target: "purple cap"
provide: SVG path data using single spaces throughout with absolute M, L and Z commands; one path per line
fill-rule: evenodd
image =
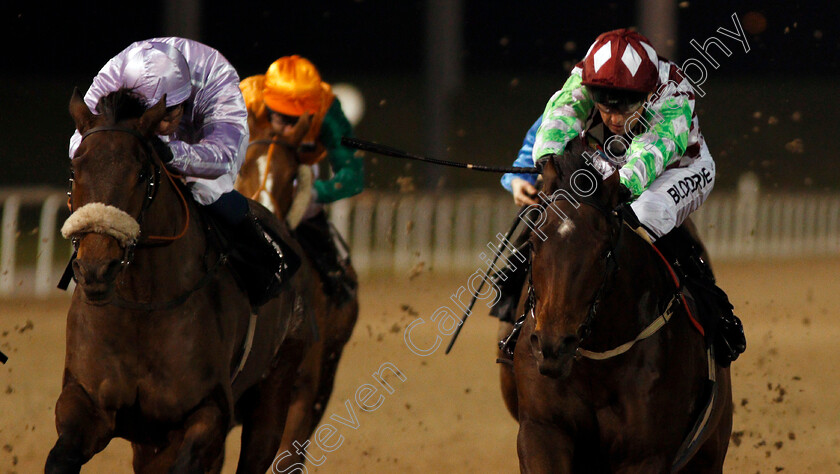
M 180 104 L 190 97 L 192 90 L 189 65 L 181 52 L 171 45 L 157 42 L 144 42 L 128 51 L 123 67 L 122 77 L 124 86 L 134 88 L 136 92 L 145 98 L 147 106 L 151 107 L 159 102 L 163 95 L 166 94 L 166 107 Z

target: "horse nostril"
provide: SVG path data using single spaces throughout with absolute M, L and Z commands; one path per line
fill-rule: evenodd
M 575 335 L 571 335 L 564 338 L 561 343 L 561 352 L 573 353 L 577 347 L 579 342 L 579 338 Z
M 103 266 L 103 270 L 101 275 L 101 279 L 105 281 L 109 281 L 115 278 L 121 267 L 121 260 L 117 259 L 112 259 L 114 260 L 109 261 L 107 265 Z
M 536 333 L 532 333 L 530 337 L 530 341 L 532 346 L 541 350 L 539 337 Z
M 534 332 L 531 337 L 531 342 L 534 347 L 541 353 L 544 358 L 552 358 L 556 356 L 557 352 L 557 348 L 552 342 L 551 338 L 545 335 L 538 332 Z
M 85 274 L 84 267 L 78 259 L 74 259 L 72 262 L 72 268 L 75 278 L 80 281 L 84 281 Z

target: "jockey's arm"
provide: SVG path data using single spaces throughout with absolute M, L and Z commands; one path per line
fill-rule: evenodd
M 594 103 L 588 95 L 585 89 L 581 84 L 581 68 L 579 64 L 574 69 L 562 88 L 553 95 L 547 104 L 542 118 L 542 122 L 536 134 L 533 152 L 533 160 L 537 161 L 547 155 L 562 154 L 567 144 L 573 139 L 581 134 L 586 120 L 594 107 Z
M 501 179 L 502 186 L 512 193 L 516 206 L 529 205 L 537 203 L 535 199 L 537 192 L 536 186 L 537 174 L 507 173 Z M 513 166 L 522 167 L 534 167 L 533 152 L 533 148 L 537 131 L 542 123 L 541 115 L 534 123 L 528 131 Z
M 173 158 L 168 167 L 186 176 L 209 179 L 214 179 L 224 175 L 237 173 L 243 162 L 248 139 L 247 124 L 226 122 L 217 122 L 204 125 L 201 129 L 202 138 L 196 143 L 192 144 L 179 140 L 169 140 L 168 145 L 173 154 Z
M 637 199 L 631 205 L 643 226 L 652 239 L 659 238 L 683 223 L 686 218 L 703 204 L 713 188 L 715 177 L 715 164 L 702 136 L 693 108 L 694 97 L 689 85 L 685 84 L 651 103 L 645 111 L 644 118 L 651 125 L 646 132 L 634 137 L 627 153 L 627 162 L 620 170 L 621 181 Z M 690 148 L 693 160 L 684 157 Z M 682 164 L 683 159 L 689 163 Z
M 668 169 L 646 190 L 636 200 L 631 203 L 631 207 L 649 236 L 654 240 L 666 234 L 683 223 L 688 216 L 703 204 L 713 189 L 715 178 L 715 163 L 704 141 L 702 140 L 699 157 L 687 166 Z
M 327 150 L 327 157 L 333 172 L 333 177 L 327 180 L 318 180 L 313 184 L 316 194 L 316 201 L 320 203 L 328 203 L 359 194 L 364 189 L 364 174 L 363 159 L 355 154 L 355 150 L 349 148 L 341 144 L 341 137 L 353 137 L 352 127 L 341 109 L 340 104 L 337 97 L 330 107 L 324 119 L 319 136 L 319 140 Z
M 534 123 L 528 131 L 524 139 L 516 160 L 512 163 L 514 167 L 534 167 L 533 152 L 533 146 L 535 141 L 536 133 L 542 121 L 542 117 L 539 117 Z M 537 175 L 533 174 L 507 173 L 502 176 L 501 181 L 502 186 L 507 190 L 514 193 L 514 198 L 517 199 L 516 193 L 525 187 L 528 195 L 533 193 L 529 191 L 535 186 L 537 179 Z M 518 182 L 524 180 L 524 184 Z
M 668 166 L 676 162 L 685 154 L 689 144 L 689 134 L 692 128 L 694 116 L 693 103 L 693 91 L 677 89 L 671 93 L 656 100 L 652 103 L 646 105 L 643 116 L 649 127 L 645 132 L 634 136 L 626 153 L 626 160 L 620 171 L 621 182 L 632 192 L 633 196 L 638 196 L 652 184 L 656 178 L 662 174 Z M 700 134 L 698 129 L 695 133 Z
M 235 175 L 243 163 L 249 136 L 246 107 L 239 85 L 239 78 L 232 66 L 226 64 L 213 74 L 213 80 L 209 82 L 196 94 L 193 104 L 193 125 L 200 128 L 190 131 L 195 141 L 191 143 L 176 139 L 168 140 L 168 144 L 173 154 L 173 158 L 168 167 L 190 177 L 214 179 L 227 174 Z

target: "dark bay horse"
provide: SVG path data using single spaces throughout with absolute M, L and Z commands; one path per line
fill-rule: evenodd
M 303 460 L 291 444 L 295 441 L 302 443 L 308 439 L 319 424 L 331 395 L 338 366 L 343 349 L 351 335 L 357 320 L 359 308 L 357 296 L 339 305 L 325 292 L 318 273 L 312 271 L 313 280 L 307 282 L 313 296 L 307 303 L 313 312 L 320 337 L 307 350 L 295 379 L 293 397 L 280 450 L 293 454 L 275 465 L 282 471 Z M 301 118 L 290 133 L 283 137 L 273 137 L 265 121 L 256 121 L 252 114 L 249 118 L 251 143 L 235 187 L 248 197 L 261 193 L 261 186 L 268 193 L 276 215 L 295 229 L 311 200 L 312 173 L 308 165 L 300 162 L 297 150 L 310 125 L 306 117 Z M 355 283 L 358 278 L 349 260 L 345 266 L 345 275 Z M 306 256 L 304 265 L 311 267 L 314 263 Z
M 506 404 L 520 425 L 517 443 L 521 472 L 721 472 L 732 426 L 732 406 L 729 370 L 713 364 L 705 348 L 704 339 L 692 325 L 680 301 L 675 282 L 657 250 L 626 226 L 612 210 L 627 198 L 620 190 L 618 171 L 605 180 L 581 158 L 582 144 L 575 140 L 563 155 L 549 158 L 542 169 L 547 199 L 541 232 L 531 235 L 532 260 L 530 288 L 523 294 L 519 310 L 528 315 L 514 351 L 513 367 L 502 365 L 502 389 Z M 717 402 L 706 406 L 712 392 Z
M 291 397 L 292 382 L 311 335 L 300 300 L 309 297 L 303 283 L 310 278 L 304 268 L 296 274 L 287 290 L 253 314 L 246 293 L 239 288 L 218 247 L 213 245 L 196 204 L 167 172 L 154 148 L 156 126 L 165 115 L 165 98 L 148 110 L 130 91 L 120 90 L 101 99 L 98 115 L 91 114 L 77 90 L 70 101 L 70 112 L 83 139 L 72 164 L 74 178 L 71 202 L 73 213 L 64 226 L 78 248 L 74 267 L 77 283 L 67 319 L 66 358 L 62 392 L 56 404 L 56 424 L 59 437 L 46 462 L 46 472 L 76 472 L 116 436 L 132 442 L 135 472 L 219 472 L 223 461 L 225 438 L 231 427 L 240 422 L 243 426 L 238 472 L 263 474 L 270 466 L 280 444 Z

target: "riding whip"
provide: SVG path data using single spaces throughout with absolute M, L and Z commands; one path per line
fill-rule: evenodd
M 488 266 L 487 271 L 478 288 L 475 292 L 461 322 L 456 328 L 453 334 L 450 342 L 444 354 L 449 354 L 459 334 L 467 319 L 471 313 L 478 296 L 481 292 L 488 277 L 491 271 L 494 267 L 504 248 L 504 242 L 509 242 L 510 238 L 521 220 L 520 215 L 529 205 L 525 205 L 518 211 L 514 220 L 510 228 L 504 237 L 504 240 L 500 241 L 492 263 Z
M 395 148 L 355 138 L 343 137 L 341 140 L 341 144 L 348 147 L 356 149 L 393 157 L 408 159 L 440 165 L 486 172 L 507 173 L 538 174 L 538 169 L 534 167 L 499 167 L 457 162 L 413 155 Z

